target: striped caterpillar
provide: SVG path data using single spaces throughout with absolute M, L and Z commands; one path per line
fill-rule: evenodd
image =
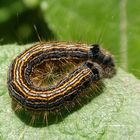
M 40 43 L 28 49 L 14 59 L 9 69 L 8 80 L 8 87 L 9 93 L 13 100 L 25 108 L 30 110 L 39 111 L 47 111 L 54 110 L 60 106 L 64 103 L 68 101 L 73 101 L 73 98 L 80 94 L 84 89 L 88 88 L 91 84 L 95 84 L 95 83 L 103 78 L 112 77 L 115 72 L 115 66 L 113 56 L 109 53 L 97 45 L 98 44 L 90 45 L 78 43 L 62 42 L 46 42 L 44 43 Z M 36 87 L 31 80 L 31 75 L 34 69 L 42 64 L 46 61 L 52 62 L 57 60 L 65 60 L 69 61 L 78 62 L 78 68 L 77 68 L 67 76 L 62 78 L 59 82 L 47 88 Z

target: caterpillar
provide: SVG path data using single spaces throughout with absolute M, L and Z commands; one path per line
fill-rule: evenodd
M 103 78 L 108 78 L 113 76 L 115 72 L 115 64 L 113 56 L 108 52 L 101 48 L 98 44 L 90 45 L 78 43 L 64 42 L 42 42 L 44 43 L 39 43 L 26 50 L 14 59 L 11 64 L 9 68 L 8 75 L 8 79 L 7 81 L 9 93 L 13 100 L 25 108 L 30 110 L 41 111 L 49 111 L 62 106 L 62 103 L 69 101 L 71 101 L 85 89 L 89 87 L 89 85 L 94 84 Z M 42 64 L 46 61 L 56 61 L 58 60 L 67 60 L 69 61 L 78 62 L 78 68 L 77 68 L 67 76 L 62 78 L 62 80 L 51 86 L 46 88 L 36 87 L 31 79 L 31 75 L 34 69 Z

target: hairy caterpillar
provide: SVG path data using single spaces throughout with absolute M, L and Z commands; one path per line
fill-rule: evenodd
M 95 83 L 103 78 L 110 77 L 115 73 L 115 66 L 113 56 L 102 48 L 100 48 L 98 44 L 90 45 L 78 43 L 64 42 L 43 42 L 45 43 L 40 43 L 28 49 L 14 59 L 9 69 L 8 82 L 8 87 L 10 95 L 12 99 L 27 109 L 37 111 L 47 111 L 54 110 L 60 106 L 62 106 L 62 103 L 69 101 L 73 101 L 73 98 L 80 94 L 83 90 L 87 88 L 92 84 L 97 84 Z M 62 80 L 51 86 L 46 88 L 38 87 L 34 86 L 30 76 L 35 68 L 44 63 L 42 62 L 48 61 L 52 62 L 58 60 L 65 60 L 70 61 L 77 62 L 78 67 L 72 72 L 67 76 L 62 78 Z M 55 64 L 58 65 L 60 64 Z

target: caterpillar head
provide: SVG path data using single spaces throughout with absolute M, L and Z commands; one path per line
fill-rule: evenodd
M 113 55 L 104 49 L 99 47 L 101 46 L 97 45 L 99 44 L 95 44 L 91 45 L 92 47 L 90 49 L 92 56 L 92 61 L 95 62 L 96 62 L 102 67 L 103 71 L 103 77 L 107 78 L 111 78 L 116 72 L 115 65 L 115 63 Z

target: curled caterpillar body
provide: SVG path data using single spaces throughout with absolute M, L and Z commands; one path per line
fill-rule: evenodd
M 97 45 L 90 45 L 77 43 L 57 42 L 50 42 L 46 43 L 41 43 L 34 46 L 28 49 L 14 59 L 9 69 L 8 80 L 8 87 L 9 93 L 13 100 L 20 104 L 22 106 L 28 109 L 42 111 L 47 110 L 52 110 L 62 105 L 63 102 L 72 101 L 75 96 L 80 94 L 81 91 L 87 88 L 90 84 L 94 84 L 94 82 L 98 81 L 102 78 L 107 77 L 111 77 L 115 70 L 114 60 L 111 54 L 107 53 Z M 47 88 L 35 87 L 30 77 L 35 67 L 40 66 L 45 61 L 65 60 L 65 59 L 74 61 L 83 62 L 80 66 L 66 77 L 61 80 L 52 86 Z

